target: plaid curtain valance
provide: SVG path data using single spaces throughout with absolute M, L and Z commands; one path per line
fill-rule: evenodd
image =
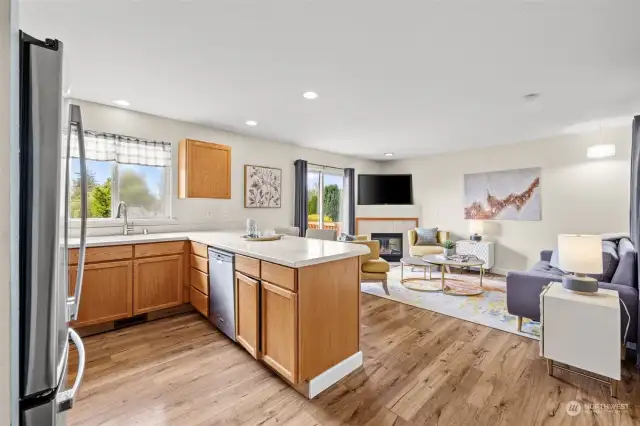
M 125 164 L 135 164 L 152 166 L 171 167 L 171 143 L 167 142 L 151 141 L 112 134 L 93 132 L 95 131 L 84 131 L 85 143 L 85 149 L 87 160 L 114 161 Z M 79 158 L 77 129 L 72 129 L 71 148 L 71 157 Z

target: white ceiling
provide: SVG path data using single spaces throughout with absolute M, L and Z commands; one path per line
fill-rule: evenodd
M 61 39 L 64 43 L 72 97 L 108 104 L 116 98 L 131 101 L 131 109 L 315 148 L 374 159 L 384 159 L 383 153 L 393 151 L 398 158 L 522 141 L 555 134 L 576 123 L 640 113 L 640 0 L 194 0 L 190 1 L 146 0 L 21 0 L 20 5 L 20 27 L 35 36 Z M 521 96 L 536 91 L 542 95 L 533 103 L 524 102 Z M 318 91 L 319 98 L 312 101 L 302 98 L 303 91 Z M 257 128 L 244 125 L 247 119 L 259 121 Z

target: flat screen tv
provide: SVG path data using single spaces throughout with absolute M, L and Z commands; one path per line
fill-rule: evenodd
M 396 174 L 376 175 L 360 174 L 358 177 L 358 205 L 394 205 L 413 204 L 412 191 L 412 175 L 408 174 Z

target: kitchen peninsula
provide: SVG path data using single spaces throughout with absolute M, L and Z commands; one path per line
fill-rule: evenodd
M 360 313 L 360 256 L 369 252 L 366 246 L 337 242 L 285 236 L 282 240 L 265 242 L 246 242 L 239 232 L 177 232 L 143 235 L 92 237 L 88 239 L 79 318 L 75 326 L 79 328 L 127 321 L 190 304 L 205 317 L 209 317 L 212 304 L 209 275 L 220 265 L 209 263 L 207 252 L 209 247 L 235 253 L 234 283 L 228 284 L 235 291 L 235 333 L 238 343 L 259 361 L 264 363 L 305 396 L 312 398 L 362 365 L 363 361 L 359 343 Z M 69 255 L 70 292 L 75 288 L 78 258 L 78 240 L 71 240 Z

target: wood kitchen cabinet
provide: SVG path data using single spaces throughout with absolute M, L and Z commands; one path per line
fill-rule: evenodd
M 184 261 L 182 255 L 171 255 L 134 260 L 133 296 L 133 314 L 139 314 L 180 305 L 183 300 L 183 275 Z
M 133 262 L 129 260 L 105 263 L 86 264 L 84 269 L 83 284 L 80 302 L 80 307 L 77 320 L 72 323 L 74 327 L 84 326 L 131 317 L 133 313 L 132 301 L 132 280 Z M 70 266 L 69 271 L 69 296 L 73 295 L 76 287 L 77 271 L 77 266 Z
M 231 199 L 231 146 L 186 139 L 180 142 L 178 154 L 178 198 L 206 198 Z
M 297 294 L 281 287 L 263 281 L 261 297 L 261 327 L 262 335 L 261 348 L 263 361 L 289 381 L 295 385 L 298 381 L 297 369 L 298 363 L 297 339 L 298 331 L 298 311 Z
M 259 348 L 260 324 L 260 306 L 259 302 L 260 292 L 260 283 L 256 280 L 248 277 L 240 273 L 236 272 L 236 336 L 238 343 L 244 347 L 254 358 L 258 358 L 260 352 Z

